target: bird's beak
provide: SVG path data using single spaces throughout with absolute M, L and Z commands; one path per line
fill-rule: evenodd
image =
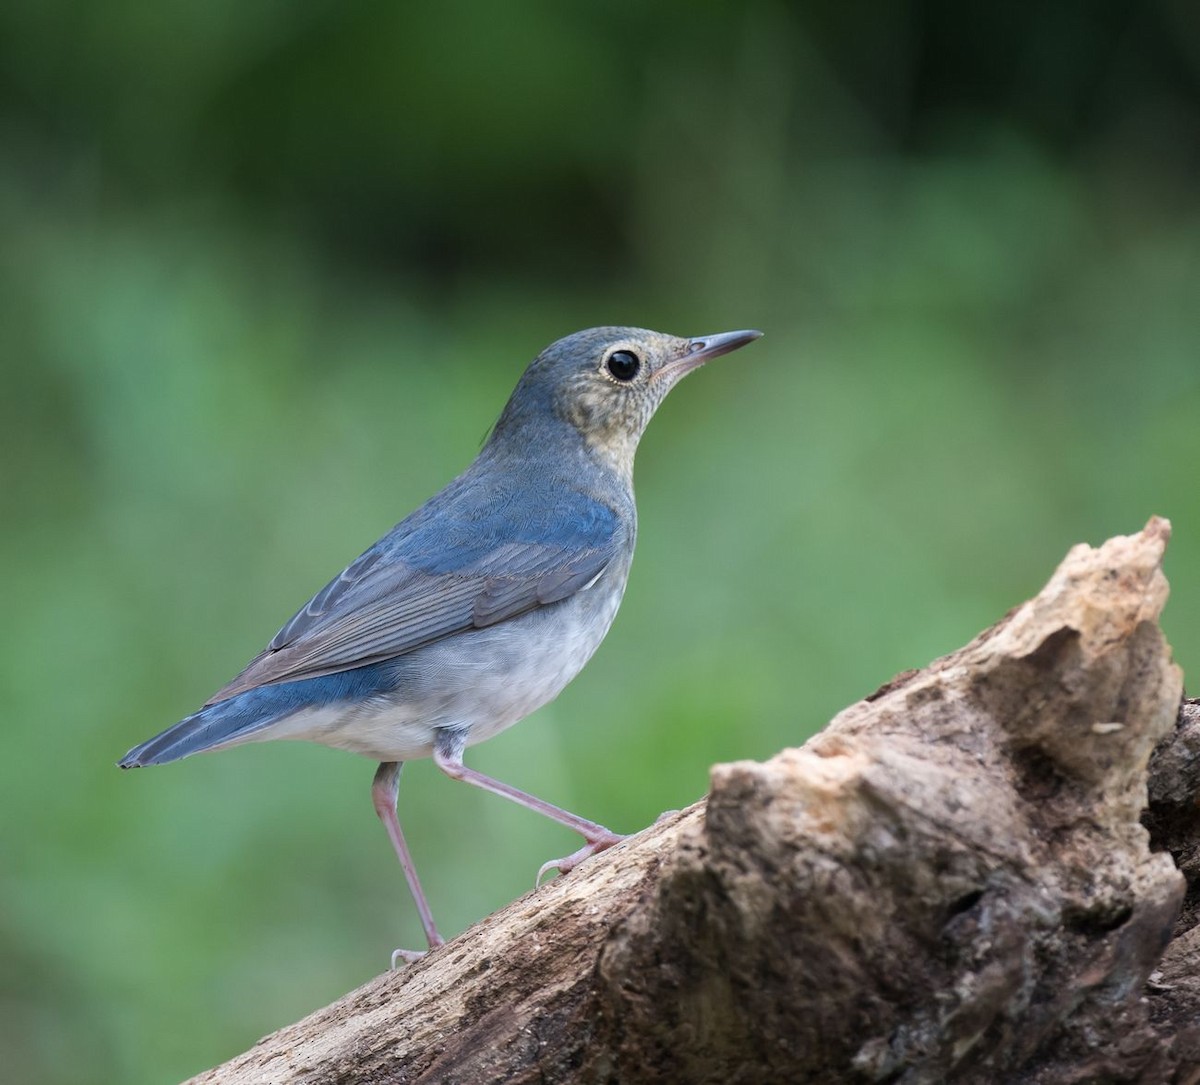
M 677 379 L 711 359 L 734 351 L 761 337 L 763 333 L 757 330 L 742 330 L 693 338 L 689 341 L 687 351 L 680 357 L 664 366 L 657 375 L 659 378 L 666 376 L 670 379 Z

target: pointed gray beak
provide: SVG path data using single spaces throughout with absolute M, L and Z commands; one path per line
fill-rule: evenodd
M 743 330 L 692 338 L 687 359 L 700 364 L 711 359 L 734 351 L 761 337 L 763 333 L 757 330 Z
M 693 338 L 689 342 L 687 352 L 677 359 L 667 364 L 656 374 L 656 378 L 666 377 L 673 382 L 713 358 L 732 352 L 761 337 L 763 333 L 757 330 L 742 330 Z

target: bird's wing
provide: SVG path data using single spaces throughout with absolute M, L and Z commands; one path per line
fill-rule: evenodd
M 564 599 L 593 582 L 619 552 L 623 533 L 617 514 L 606 505 L 578 494 L 549 507 L 539 516 L 517 518 L 503 505 L 481 516 L 478 509 L 429 515 L 424 509 L 399 525 L 319 592 L 285 624 L 267 648 L 207 703 L 214 703 L 261 685 L 316 677 L 399 656 L 459 632 L 488 626 Z

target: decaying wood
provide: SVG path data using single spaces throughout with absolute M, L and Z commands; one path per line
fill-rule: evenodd
M 1168 590 L 1160 565 L 1170 528 L 1156 518 L 1139 534 L 1072 550 L 1043 591 L 961 650 L 895 681 L 838 715 L 816 739 L 765 762 L 716 766 L 708 798 L 509 906 L 418 964 L 379 978 L 202 1076 L 195 1083 L 497 1082 L 732 1083 L 842 1082 L 1200 1082 L 1200 828 L 1200 709 L 1181 704 L 1181 676 L 1157 623 Z M 1147 764 L 1154 752 L 1147 807 Z

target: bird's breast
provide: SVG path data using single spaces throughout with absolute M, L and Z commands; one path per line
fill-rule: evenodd
M 449 715 L 460 715 L 468 731 L 468 746 L 488 739 L 554 699 L 588 662 L 611 627 L 623 595 L 629 563 L 620 570 L 606 569 L 594 583 L 559 603 L 536 610 L 492 629 L 478 630 L 462 638 L 462 643 L 446 643 L 437 664 L 460 670 L 466 681 Z
M 401 761 L 430 756 L 439 730 L 465 731 L 470 746 L 490 738 L 554 699 L 587 663 L 609 630 L 622 599 L 632 553 L 606 568 L 595 582 L 564 600 L 494 625 L 457 634 L 392 660 L 387 688 L 365 701 L 300 712 L 261 736 L 301 738 L 356 752 L 383 761 Z

